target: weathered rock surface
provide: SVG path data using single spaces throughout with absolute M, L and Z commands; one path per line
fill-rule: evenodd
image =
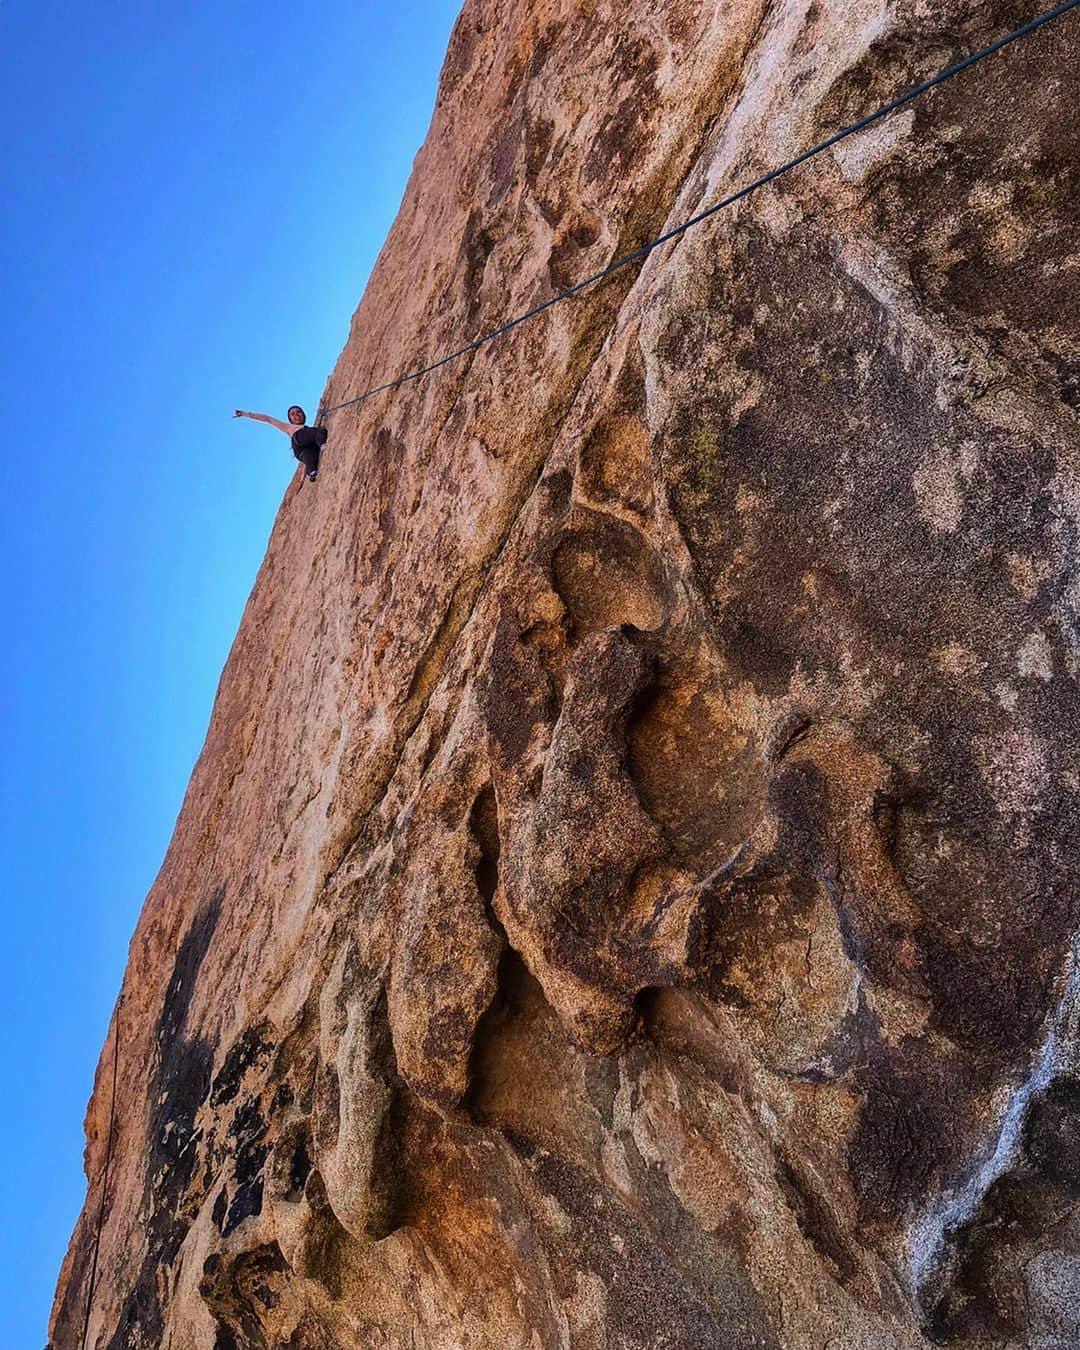
M 228 664 L 175 836 L 134 936 L 121 1002 L 116 1137 L 88 1344 L 104 1347 L 757 1347 L 1074 1346 L 1080 1333 L 1080 977 L 1077 973 L 1077 660 L 1080 641 L 1080 21 L 1071 15 L 581 296 L 429 378 L 336 415 L 319 484 L 289 488 Z M 431 131 L 327 392 L 331 403 L 452 347 L 603 264 L 1035 12 L 1021 3 L 644 0 L 467 0 L 448 53 Z M 115 1019 L 87 1115 L 89 1194 L 61 1275 L 50 1333 L 56 1350 L 79 1344 L 107 1134 Z

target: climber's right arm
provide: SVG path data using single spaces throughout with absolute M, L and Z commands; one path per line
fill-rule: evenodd
M 245 417 L 272 425 L 290 437 L 297 428 L 272 417 L 266 414 L 236 410 L 233 417 Z

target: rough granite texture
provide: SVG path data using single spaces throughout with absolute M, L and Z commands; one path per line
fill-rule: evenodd
M 99 1350 L 600 1347 L 1074 1347 L 1080 1337 L 1080 918 L 1076 894 L 1080 613 L 1080 17 L 1070 15 L 595 288 L 427 379 L 336 414 L 318 483 L 288 489 L 230 658 L 172 843 L 134 934 L 123 987 L 115 1148 L 88 1343 Z M 327 391 L 331 403 L 459 344 L 571 283 L 1036 12 L 1033 4 L 931 0 L 526 0 L 467 0 L 451 40 L 429 135 Z M 114 1018 L 86 1118 L 88 1197 L 61 1272 L 49 1336 L 56 1350 L 80 1344 L 109 1115 Z

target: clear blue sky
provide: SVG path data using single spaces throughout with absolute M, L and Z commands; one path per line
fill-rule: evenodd
M 5 429 L 0 497 L 0 856 L 1 1014 L 8 1044 L 0 1180 L 0 1315 L 3 1346 L 42 1347 L 55 1280 L 84 1192 L 81 1121 L 140 906 L 160 863 L 206 726 L 214 691 L 283 491 L 296 466 L 282 435 L 230 415 L 235 406 L 282 415 L 293 400 L 314 411 L 428 125 L 440 65 L 459 0 L 363 0 L 290 3 L 5 0 L 0 10 L 0 87 L 0 282 L 3 298 L 0 367 Z

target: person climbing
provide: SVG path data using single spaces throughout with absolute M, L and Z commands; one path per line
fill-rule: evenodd
M 317 477 L 320 454 L 327 438 L 327 429 L 321 426 L 310 427 L 306 425 L 306 414 L 299 405 L 292 405 L 287 411 L 288 423 L 282 422 L 266 414 L 238 410 L 234 411 L 234 417 L 244 417 L 269 424 L 290 436 L 294 455 L 304 466 L 308 480 L 314 482 Z

